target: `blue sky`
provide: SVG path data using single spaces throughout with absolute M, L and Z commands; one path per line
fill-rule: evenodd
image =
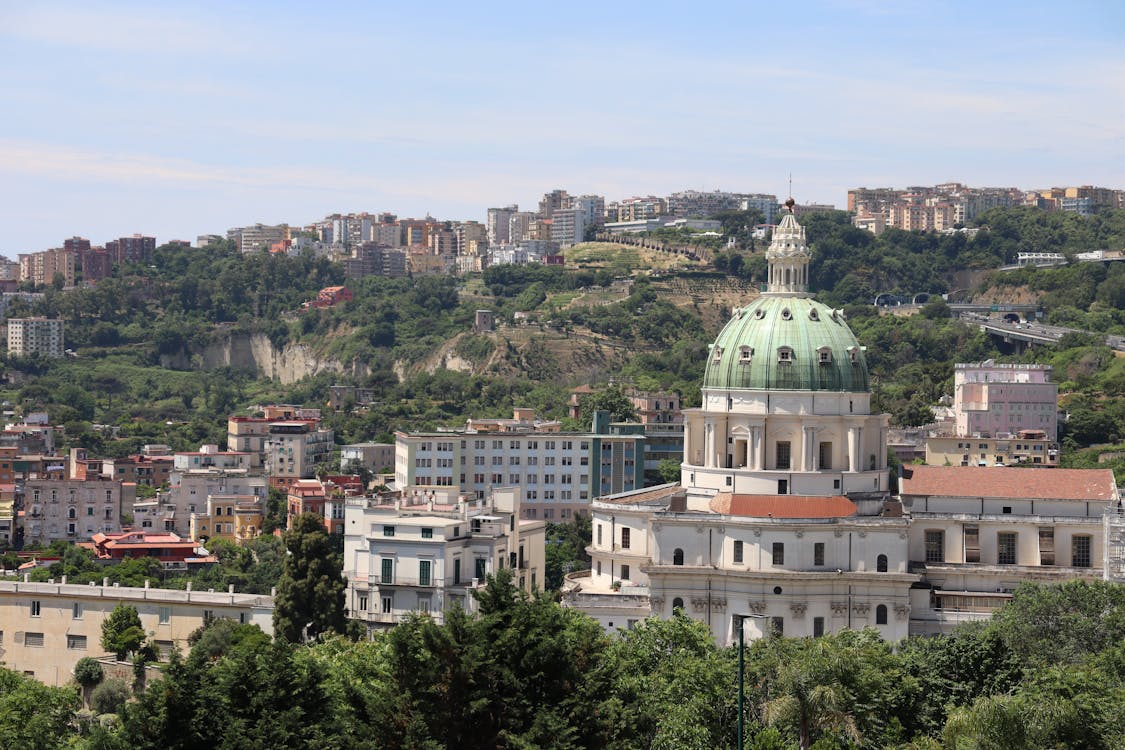
M 0 254 L 52 248 L 76 233 L 97 242 L 137 232 L 184 239 L 252 222 L 305 224 L 336 211 L 390 211 L 402 215 L 483 220 L 487 206 L 515 203 L 530 207 L 552 187 L 615 198 L 693 188 L 785 194 L 790 171 L 797 200 L 844 204 L 847 188 L 960 181 L 976 186 L 1125 185 L 1125 2 L 935 2 L 847 0 L 812 2 L 613 3 L 192 3 L 35 3 L 0 0 Z

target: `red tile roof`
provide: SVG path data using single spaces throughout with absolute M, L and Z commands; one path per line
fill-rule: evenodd
M 768 518 L 766 517 L 791 519 L 847 517 L 857 515 L 857 506 L 845 496 L 759 495 L 720 493 L 710 503 L 711 511 L 727 515 Z
M 900 486 L 900 495 L 923 496 L 977 497 L 1018 499 L 1029 498 L 1086 501 L 1110 501 L 1117 495 L 1112 470 L 1047 468 L 919 466 L 904 466 Z

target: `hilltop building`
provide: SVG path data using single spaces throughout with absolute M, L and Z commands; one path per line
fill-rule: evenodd
M 8 351 L 9 355 L 25 356 L 40 354 L 57 359 L 64 355 L 64 324 L 62 320 L 42 317 L 31 318 L 9 318 L 7 322 Z

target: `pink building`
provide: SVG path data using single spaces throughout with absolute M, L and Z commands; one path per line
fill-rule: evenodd
M 989 360 L 981 363 L 956 364 L 954 385 L 955 397 L 953 405 L 957 436 L 1003 437 L 1029 430 L 1042 430 L 1050 442 L 1057 441 L 1057 409 L 1058 385 L 1049 381 L 1052 369 L 1049 365 L 997 364 Z

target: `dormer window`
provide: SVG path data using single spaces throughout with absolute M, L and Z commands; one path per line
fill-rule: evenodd
M 754 348 L 747 346 L 741 346 L 739 349 L 738 363 L 742 365 L 747 365 L 751 364 L 754 353 Z
M 761 308 L 755 309 L 754 317 L 759 320 L 765 317 L 765 311 Z
M 850 362 L 854 365 L 859 363 L 859 348 L 854 346 L 847 349 L 848 353 Z
M 788 364 L 794 361 L 794 352 L 792 348 L 783 346 L 778 349 L 778 363 Z
M 832 353 L 829 347 L 822 347 L 817 350 L 819 364 L 824 365 L 832 363 Z
M 791 320 L 792 314 L 789 308 L 784 308 L 781 312 L 781 318 L 786 321 Z
M 715 346 L 713 350 L 713 359 L 716 363 L 721 360 L 723 351 L 723 347 Z
M 819 321 L 819 314 L 817 308 L 811 308 L 808 315 L 810 320 L 815 321 Z

